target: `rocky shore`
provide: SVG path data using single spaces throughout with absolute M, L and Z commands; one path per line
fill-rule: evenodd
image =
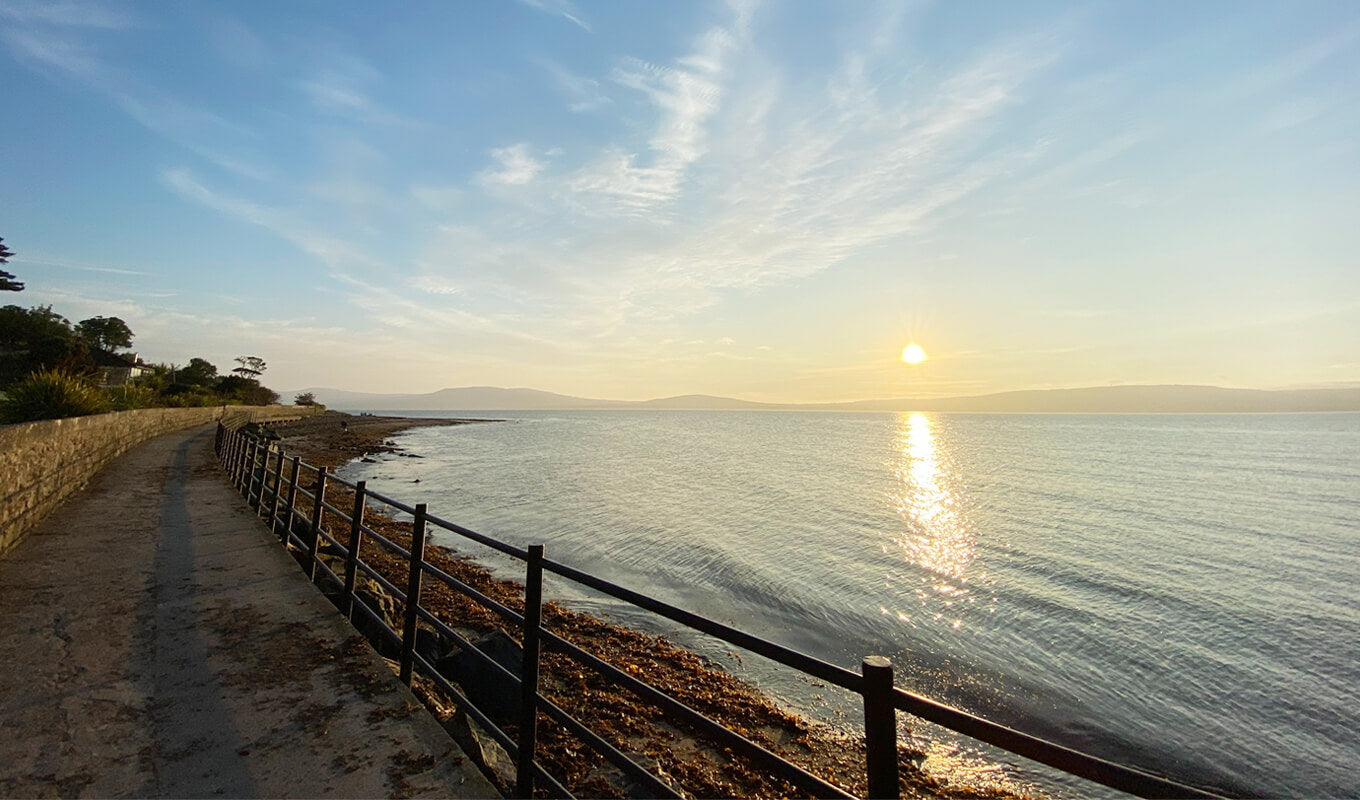
M 641 679 L 771 751 L 859 797 L 866 793 L 863 742 L 835 729 L 788 712 L 763 693 L 701 657 L 667 641 L 548 602 L 543 612 L 543 627 L 618 668 Z M 618 688 L 563 654 L 543 653 L 541 692 L 687 797 L 806 796 L 628 691 Z M 466 424 L 471 420 L 351 416 L 332 413 L 273 427 L 285 451 L 313 464 L 337 467 L 354 459 L 399 449 L 389 436 L 416 426 Z M 629 797 L 633 788 L 618 770 L 545 715 L 539 718 L 540 761 L 575 795 L 598 797 Z M 513 788 L 513 766 L 509 758 L 430 681 L 418 678 L 413 688 L 490 778 L 504 789 Z M 922 768 L 927 754 L 904 745 L 899 750 L 902 796 L 960 798 L 1033 796 L 992 770 L 990 778 L 956 782 Z M 506 641 L 518 633 L 494 614 L 438 581 L 426 580 L 421 604 L 469 639 L 498 635 Z M 427 561 L 495 600 L 519 611 L 524 607 L 522 585 L 499 578 L 468 556 L 448 548 L 428 547 Z M 361 556 L 397 585 L 405 584 L 405 562 L 366 540 Z M 401 604 L 369 580 L 359 594 L 396 629 L 400 629 Z M 403 546 L 409 546 L 410 525 L 366 510 L 366 525 Z M 338 486 L 327 497 L 337 507 L 348 508 L 353 497 Z M 488 688 L 466 681 L 463 694 L 486 697 Z M 435 645 L 428 656 L 448 660 L 457 654 Z M 376 648 L 391 657 L 391 646 L 369 631 Z M 513 715 L 508 715 L 502 726 L 513 733 Z

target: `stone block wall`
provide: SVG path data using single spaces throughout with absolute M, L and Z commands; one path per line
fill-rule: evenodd
M 146 409 L 0 426 L 0 556 L 19 542 L 27 532 L 71 494 L 85 485 L 105 464 L 145 440 L 174 431 L 223 420 L 235 426 L 250 421 L 293 419 L 313 413 L 314 409 L 291 406 L 220 406 L 216 407 Z

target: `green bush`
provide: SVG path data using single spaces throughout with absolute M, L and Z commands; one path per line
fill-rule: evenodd
M 201 407 L 219 405 L 224 404 L 220 397 L 199 388 L 186 391 L 167 394 L 163 398 L 164 404 L 170 407 Z
M 58 370 L 40 370 L 8 387 L 7 396 L 0 404 L 0 421 L 12 423 L 98 414 L 110 410 L 110 404 L 104 394 L 88 380 L 77 375 Z
M 132 384 L 119 387 L 113 387 L 104 390 L 113 410 L 120 411 L 160 406 L 158 393 L 150 387 Z

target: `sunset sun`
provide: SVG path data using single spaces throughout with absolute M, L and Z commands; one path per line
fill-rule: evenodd
M 903 361 L 909 364 L 919 364 L 923 362 L 927 359 L 927 354 L 919 345 L 912 343 L 905 347 L 901 357 Z

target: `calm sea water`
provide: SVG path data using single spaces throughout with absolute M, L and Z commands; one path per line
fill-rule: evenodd
M 1278 415 L 997 415 L 608 411 L 457 414 L 509 418 L 508 423 L 409 430 L 400 442 L 414 457 L 351 465 L 345 474 L 401 499 L 428 502 L 433 513 L 517 544 L 544 542 L 551 557 L 853 669 L 870 652 L 892 656 L 900 685 L 1097 755 L 1237 792 L 1275 796 L 1360 796 L 1360 414 Z M 845 702 L 781 670 L 698 640 L 689 642 L 803 710 L 835 721 Z M 633 623 L 628 610 L 580 595 L 577 605 Z

